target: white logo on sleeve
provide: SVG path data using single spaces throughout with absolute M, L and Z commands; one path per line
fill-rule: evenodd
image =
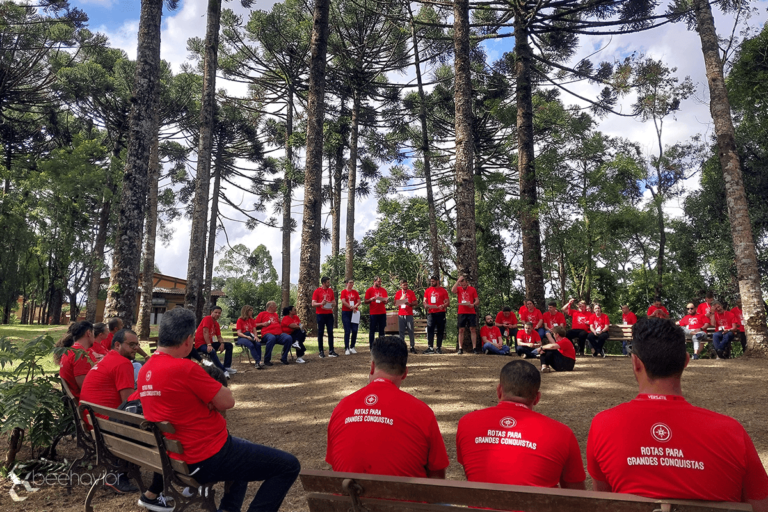
M 660 442 L 666 442 L 670 440 L 672 436 L 671 429 L 666 425 L 662 423 L 657 423 L 652 426 L 651 431 L 652 437 L 656 440 Z
M 370 394 L 372 395 L 368 395 L 365 399 L 365 404 L 369 406 L 373 406 L 374 405 L 378 402 L 378 396 L 374 394 Z
M 152 378 L 151 377 L 152 373 L 150 369 L 148 372 L 147 370 L 145 377 L 147 382 L 148 381 Z
M 514 428 L 516 425 L 516 421 L 514 418 L 510 417 L 505 417 L 500 420 L 500 426 L 503 428 Z

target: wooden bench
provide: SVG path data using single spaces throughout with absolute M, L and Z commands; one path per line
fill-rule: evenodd
M 60 378 L 63 394 L 62 401 L 63 399 L 66 408 L 69 409 L 73 417 L 75 428 L 76 446 L 83 451 L 81 456 L 73 460 L 68 469 L 67 473 L 70 474 L 80 462 L 91 460 L 96 454 L 96 449 L 94 439 L 89 433 L 89 425 L 84 421 L 77 404 L 78 400 L 74 395 L 65 380 Z M 67 491 L 71 494 L 72 479 L 67 479 Z
M 427 339 L 427 318 L 414 318 L 414 337 L 420 339 Z M 399 335 L 399 329 L 397 323 L 393 325 L 389 323 L 385 326 L 385 335 Z
M 587 491 L 493 484 L 419 478 L 411 478 L 312 470 L 305 470 L 300 473 L 301 482 L 306 492 L 310 512 L 424 512 L 467 511 L 467 507 L 479 508 L 491 511 L 513 510 L 527 512 L 705 512 L 752 511 L 749 504 L 675 500 L 658 500 L 632 495 Z
M 622 324 L 611 324 L 609 327 L 609 336 L 608 341 L 618 342 L 621 343 L 631 341 L 632 337 L 632 333 L 633 325 L 626 326 Z M 712 342 L 712 334 L 715 332 L 715 328 L 708 328 L 705 342 Z M 691 343 L 692 339 L 686 339 L 686 343 Z
M 142 480 L 140 468 L 163 475 L 165 496 L 173 498 L 176 512 L 181 512 L 193 504 L 198 504 L 206 510 L 213 512 L 217 510 L 214 500 L 214 490 L 207 485 L 203 492 L 197 493 L 200 484 L 191 476 L 186 463 L 169 457 L 168 452 L 183 454 L 183 449 L 179 441 L 165 438 L 164 433 L 176 433 L 173 425 L 167 422 L 150 423 L 143 416 L 101 406 L 86 402 L 81 402 L 79 409 L 83 416 L 87 416 L 94 427 L 91 433 L 96 449 L 97 463 L 105 472 L 101 477 L 95 480 L 85 500 L 85 512 L 94 512 L 91 504 L 97 488 L 107 477 L 116 473 L 124 473 L 135 482 L 143 493 L 147 488 Z M 193 490 L 193 496 L 185 497 L 181 491 L 185 486 Z M 95 415 L 99 413 L 112 419 L 106 419 Z

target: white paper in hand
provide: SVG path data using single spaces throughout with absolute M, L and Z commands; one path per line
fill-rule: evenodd
M 333 303 L 329 302 L 322 306 L 325 308 L 323 309 L 332 310 L 333 308 Z
M 360 320 L 360 312 L 358 311 L 356 311 L 352 313 L 351 318 L 351 323 L 358 324 L 359 324 Z

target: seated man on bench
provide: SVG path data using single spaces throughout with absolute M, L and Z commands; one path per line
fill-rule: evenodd
M 187 464 L 190 472 L 201 485 L 222 481 L 232 481 L 222 499 L 218 509 L 224 511 L 240 511 L 249 481 L 263 481 L 247 510 L 253 512 L 264 510 L 278 510 L 285 496 L 300 472 L 300 463 L 293 455 L 276 449 L 242 440 L 229 434 L 226 420 L 220 412 L 234 407 L 235 402 L 231 391 L 213 379 L 197 364 L 186 358 L 192 348 L 195 329 L 195 318 L 192 312 L 183 308 L 175 308 L 164 314 L 160 324 L 157 351 L 139 373 L 138 385 L 144 416 L 150 422 L 168 421 L 175 427 L 175 434 L 166 434 L 168 438 L 178 440 L 183 447 L 183 454 L 168 453 L 170 457 L 181 460 Z
M 502 369 L 496 390 L 499 401 L 498 405 L 466 414 L 459 422 L 456 436 L 457 460 L 463 466 L 468 481 L 505 484 L 576 489 L 585 489 L 585 475 L 580 449 L 574 433 L 568 426 L 533 411 L 533 407 L 539 402 L 541 378 L 539 370 L 527 361 L 518 360 L 507 363 Z
M 374 340 L 371 348 L 372 356 L 368 385 L 345 398 L 334 409 L 328 426 L 326 460 L 332 467 L 334 471 L 423 478 L 445 478 L 445 469 L 449 464 L 447 453 L 434 413 L 425 403 L 400 389 L 402 382 L 407 376 L 408 347 L 399 336 L 383 336 Z
M 682 395 L 681 378 L 689 359 L 686 349 L 685 335 L 681 327 L 666 319 L 648 318 L 639 321 L 634 327 L 630 351 L 633 372 L 639 387 L 639 394 L 631 401 L 599 413 L 592 421 L 587 444 L 587 465 L 596 491 L 627 493 L 657 499 L 675 499 L 744 502 L 751 504 L 754 512 L 768 512 L 768 477 L 752 441 L 742 425 L 732 418 L 689 404 Z

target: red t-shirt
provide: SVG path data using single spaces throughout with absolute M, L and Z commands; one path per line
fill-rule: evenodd
M 541 311 L 536 308 L 532 311 L 528 310 L 527 306 L 522 306 L 518 313 L 521 323 L 525 324 L 523 323 L 530 321 L 533 325 L 534 328 L 537 328 L 538 322 L 542 319 L 542 315 Z
M 691 405 L 681 396 L 640 394 L 633 400 L 602 412 L 593 419 L 588 438 L 587 451 L 588 470 L 593 479 L 609 483 L 613 492 L 636 494 L 650 498 L 659 498 L 741 502 L 742 498 L 758 500 L 768 497 L 768 477 L 750 437 L 741 425 L 733 418 Z M 712 442 L 712 432 L 717 432 L 718 442 Z
M 343 399 L 333 411 L 328 427 L 326 461 L 336 471 L 410 477 L 427 477 L 426 468 L 433 472 L 445 469 L 449 464 L 447 453 L 434 413 L 425 403 L 396 387 L 390 380 L 376 378 L 372 383 Z
M 395 297 L 395 301 L 405 299 L 412 303 L 416 302 L 416 297 L 414 291 L 409 289 L 404 292 L 402 289 L 396 292 Z M 413 316 L 413 311 L 412 306 L 403 304 L 398 307 L 398 314 L 401 316 Z
M 535 329 L 532 329 L 530 335 L 523 329 L 518 330 L 516 335 L 518 342 L 527 343 L 540 343 L 541 339 L 538 333 Z
M 735 306 L 730 312 L 733 318 L 734 322 L 739 324 L 739 332 L 745 332 L 745 329 L 743 321 L 743 315 L 742 310 Z
M 502 343 L 501 337 L 501 333 L 498 327 L 494 326 L 490 327 L 485 325 L 481 328 L 480 332 L 481 340 L 483 337 L 487 338 L 487 341 L 499 347 Z
M 287 315 L 282 318 L 281 323 L 282 332 L 289 335 L 293 333 L 294 329 L 288 327 L 292 324 L 300 324 L 300 318 L 296 315 L 291 316 Z
M 88 350 L 89 354 L 90 354 L 92 359 L 96 360 L 96 354 L 103 356 L 106 356 L 110 351 L 105 349 L 101 341 L 93 344 Z
M 325 300 L 329 302 L 324 306 L 320 306 L 316 307 L 316 314 L 333 314 L 333 303 L 335 303 L 335 296 L 334 292 L 332 288 L 328 288 L 318 287 L 314 292 L 312 298 L 312 302 L 321 302 Z
M 263 311 L 258 314 L 255 321 L 258 325 L 270 321 L 272 322 L 268 325 L 260 327 L 262 336 L 269 334 L 279 336 L 283 331 L 281 323 L 277 313 L 271 313 L 267 311 Z
M 694 315 L 686 315 L 679 321 L 679 325 L 684 326 L 691 330 L 697 329 L 701 329 L 703 325 L 708 323 L 710 319 L 706 316 L 698 314 Z
M 574 434 L 566 425 L 531 410 L 525 405 L 501 400 L 497 406 L 476 411 L 463 416 L 459 422 L 456 436 L 457 460 L 463 466 L 468 481 L 544 487 L 557 487 L 560 482 L 576 483 L 585 481 L 586 477 L 578 443 Z
M 622 316 L 622 320 L 624 324 L 629 325 L 635 325 L 637 322 L 637 318 L 635 314 L 632 312 L 631 312 L 624 314 L 623 312 Z
M 66 383 L 72 393 L 79 402 L 80 398 L 80 388 L 74 378 L 84 375 L 86 375 L 91 368 L 91 361 L 96 362 L 92 355 L 80 344 L 75 341 L 71 348 L 85 351 L 86 355 L 75 361 L 75 353 L 71 350 L 64 353 L 59 362 L 59 375 Z
M 381 302 L 374 300 L 370 302 L 370 315 L 386 315 L 386 300 L 381 300 Z M 382 299 L 386 299 L 388 296 L 386 289 L 382 287 L 377 288 L 375 287 L 371 287 L 366 291 L 365 300 L 367 300 L 378 297 Z
M 145 418 L 151 422 L 169 421 L 177 431 L 173 434 L 165 434 L 167 438 L 178 440 L 182 445 L 184 454 L 169 453 L 170 457 L 191 464 L 207 459 L 220 451 L 228 437 L 226 421 L 218 411 L 209 409 L 208 405 L 223 386 L 205 372 L 198 364 L 186 358 L 177 358 L 157 351 L 139 371 L 137 384 Z
M 550 330 L 555 326 L 561 326 L 565 327 L 566 323 L 564 315 L 560 312 L 556 312 L 553 316 L 548 310 L 547 312 L 543 313 L 542 318 L 544 323 L 544 327 Z
M 345 287 L 340 294 L 340 298 L 342 301 L 345 300 L 351 304 L 360 306 L 360 298 L 359 293 L 355 290 L 347 290 Z M 349 308 L 342 303 L 342 311 L 353 311 L 353 309 Z
M 458 309 L 458 314 L 467 314 L 471 315 L 476 313 L 474 305 L 463 305 L 460 303 L 465 302 L 470 304 L 474 304 L 474 302 L 478 297 L 476 289 L 472 286 L 468 286 L 465 288 L 459 286 L 456 293 L 457 295 L 459 304 Z
M 511 311 L 507 314 L 510 316 L 505 316 L 503 311 L 497 314 L 495 319 L 495 323 L 502 324 L 508 324 L 512 325 L 512 328 L 517 328 L 518 320 L 514 312 Z
M 112 350 L 86 374 L 80 394 L 80 400 L 111 408 L 118 408 L 122 402 L 119 392 L 124 389 L 134 389 L 134 368 L 129 359 L 119 354 L 116 350 Z
M 571 359 L 576 359 L 576 354 L 574 346 L 572 342 L 567 338 L 562 337 L 557 343 L 559 347 L 558 351 L 564 356 Z
M 582 330 L 589 331 L 589 323 L 590 317 L 592 313 L 578 309 L 569 308 L 568 313 L 572 318 L 572 329 L 578 329 Z
M 658 307 L 652 305 L 648 308 L 647 312 L 647 316 L 650 317 L 654 314 L 654 312 L 658 310 L 663 312 L 663 316 L 664 318 L 668 318 L 669 314 L 667 310 L 664 306 Z
M 590 325 L 596 329 L 600 328 L 602 332 L 605 332 L 610 324 L 610 321 L 608 315 L 602 313 L 599 317 L 593 313 L 590 317 Z
M 424 299 L 425 304 L 436 305 L 442 305 L 450 300 L 448 293 L 446 289 L 438 286 L 439 287 L 430 287 L 425 290 Z M 437 308 L 427 309 L 427 313 L 433 313 L 446 312 L 446 306 L 442 306 Z
M 198 327 L 195 334 L 195 349 L 199 348 L 206 343 L 202 329 L 207 328 L 209 331 L 210 341 L 212 342 L 217 341 L 213 338 L 216 336 L 221 336 L 220 326 L 217 321 L 212 318 L 209 314 L 208 316 L 204 317 Z
M 115 333 L 109 332 L 107 336 L 101 343 L 107 352 L 111 350 L 112 350 L 112 341 Z
M 708 302 L 703 302 L 698 305 L 697 310 L 697 314 L 708 316 L 711 314 L 711 304 L 706 303 Z
M 244 319 L 242 318 L 238 318 L 236 324 L 236 329 L 243 333 L 249 332 L 254 335 L 256 331 L 255 323 L 256 323 L 255 319 L 251 318 Z
M 722 312 L 724 313 L 714 313 L 715 326 L 718 331 L 730 330 L 736 322 L 732 314 L 727 311 Z

